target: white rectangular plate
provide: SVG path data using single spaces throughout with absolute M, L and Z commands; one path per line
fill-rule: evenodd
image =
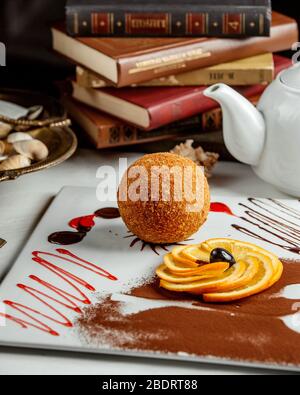
M 154 358 L 165 358 L 248 366 L 287 369 L 297 369 L 296 366 L 270 362 L 258 359 L 254 361 L 224 358 L 219 355 L 206 357 L 187 353 L 168 353 L 164 351 L 144 351 L 115 348 L 110 344 L 91 344 L 83 339 L 76 327 L 65 327 L 59 322 L 65 322 L 67 318 L 72 324 L 79 314 L 56 301 L 62 301 L 66 304 L 83 308 L 84 304 L 73 298 L 84 299 L 79 291 L 85 294 L 93 304 L 99 301 L 99 296 L 112 293 L 116 300 L 133 286 L 142 284 L 144 280 L 152 276 L 156 267 L 161 263 L 166 250 L 159 246 L 153 248 L 130 235 L 121 219 L 106 220 L 97 218 L 95 227 L 81 243 L 65 247 L 56 246 L 48 242 L 48 235 L 56 231 L 70 230 L 68 224 L 70 219 L 91 214 L 103 207 L 116 206 L 116 203 L 99 203 L 96 198 L 94 189 L 67 187 L 56 198 L 30 238 L 10 272 L 0 286 L 0 344 L 5 345 L 23 347 L 125 355 L 146 356 Z M 197 243 L 212 238 L 228 237 L 255 243 L 283 257 L 296 260 L 299 256 L 296 250 L 289 251 L 290 247 L 299 248 L 300 244 L 297 229 L 300 233 L 300 203 L 296 200 L 280 200 L 275 201 L 263 199 L 254 200 L 231 198 L 220 198 L 215 201 L 224 203 L 231 209 L 234 216 L 223 213 L 210 212 L 209 219 L 189 243 Z M 64 260 L 69 257 L 56 250 L 60 248 L 67 250 L 84 261 L 75 260 L 75 264 Z M 118 277 L 118 281 L 112 281 L 102 276 L 99 267 Z M 288 297 L 295 301 L 300 300 L 299 289 L 295 288 Z M 140 300 L 137 311 L 149 308 L 147 300 Z M 66 272 L 83 279 L 84 283 L 78 283 L 75 277 L 71 278 Z M 293 227 L 296 231 L 290 234 L 290 229 L 282 224 Z M 95 290 L 85 288 L 84 284 L 89 283 Z M 61 297 L 70 295 L 69 302 Z M 294 310 L 295 321 L 300 321 Z M 242 233 L 238 227 L 249 230 Z M 285 206 L 292 210 L 287 212 Z M 37 262 L 36 257 L 43 258 Z M 46 255 L 50 253 L 57 256 Z

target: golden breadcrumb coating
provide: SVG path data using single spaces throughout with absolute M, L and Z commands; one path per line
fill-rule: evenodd
M 169 244 L 184 241 L 197 232 L 206 220 L 210 209 L 210 195 L 207 180 L 202 170 L 191 160 L 172 153 L 157 153 L 144 156 L 138 160 L 128 169 L 121 182 L 118 195 L 118 204 L 122 218 L 130 231 L 144 241 L 157 244 Z M 144 181 L 140 185 L 146 186 L 146 193 L 140 193 L 144 190 L 142 186 L 135 190 L 140 194 L 138 199 L 130 194 L 135 187 L 137 179 Z M 158 176 L 159 169 L 162 165 L 165 170 L 177 169 L 170 177 Z M 144 169 L 142 175 L 132 174 L 135 169 Z M 153 174 L 157 175 L 159 184 L 153 183 Z M 194 194 L 194 200 L 184 191 L 189 191 Z M 196 180 L 200 186 L 196 196 Z M 182 192 L 178 195 L 178 185 L 182 187 Z M 130 197 L 126 200 L 124 196 L 125 192 Z M 157 199 L 153 201 L 153 192 Z M 159 185 L 159 189 L 154 187 Z

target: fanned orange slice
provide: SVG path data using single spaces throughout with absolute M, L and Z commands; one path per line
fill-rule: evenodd
M 184 267 L 186 267 L 197 268 L 199 265 L 199 263 L 197 263 L 197 259 L 189 259 L 183 255 L 185 254 L 181 253 L 185 250 L 186 246 L 178 246 L 174 248 L 173 249 L 171 253 L 171 254 L 174 260 L 178 263 L 184 265 Z
M 273 286 L 276 282 L 278 282 L 282 275 L 283 271 L 283 266 L 282 262 L 278 259 L 277 265 L 275 271 L 275 272 L 270 282 L 269 287 Z M 274 265 L 274 262 L 273 263 Z
M 210 260 L 210 251 L 206 250 L 203 248 L 199 248 L 199 246 L 197 245 L 190 245 L 192 246 L 185 247 L 181 252 L 182 256 L 189 260 L 199 262 L 199 261 L 206 262 L 208 263 Z
M 223 272 L 229 268 L 229 264 L 226 262 L 219 262 L 211 264 L 197 265 L 196 268 L 187 267 L 182 264 L 177 262 L 173 256 L 171 252 L 164 257 L 164 263 L 169 270 L 173 273 L 179 276 L 191 276 L 196 275 L 205 274 L 205 272 L 215 272 L 216 275 Z
M 259 293 L 275 284 L 281 277 L 283 270 L 283 265 L 276 255 L 254 244 L 249 243 L 226 238 L 219 239 L 210 239 L 198 245 L 183 246 L 177 247 L 170 253 L 165 256 L 164 260 L 164 264 L 157 269 L 157 274 L 161 281 L 160 282 L 161 287 L 176 292 L 186 292 L 198 295 L 203 295 L 203 299 L 207 302 L 229 302 L 250 296 Z M 232 254 L 236 263 L 229 269 L 229 263 L 225 262 L 209 263 L 211 252 L 216 248 L 223 248 Z M 207 262 L 207 264 L 199 264 L 199 262 Z
M 160 279 L 173 283 L 182 283 L 182 284 L 195 282 L 196 281 L 203 280 L 209 278 L 216 277 L 220 272 L 213 271 L 211 272 L 206 272 L 201 275 L 185 276 L 178 275 L 171 272 L 165 264 L 162 264 L 157 268 L 156 273 Z
M 198 281 L 186 284 L 182 283 L 177 284 L 173 283 L 163 280 L 160 281 L 160 286 L 171 291 L 182 292 L 187 292 L 195 294 L 202 294 L 205 292 L 210 292 L 211 289 L 215 289 L 215 287 L 227 284 L 229 284 L 242 276 L 246 269 L 246 265 L 244 262 L 240 261 L 231 268 L 220 275 L 211 279 L 203 280 Z
M 222 248 L 226 250 L 231 253 L 233 253 L 233 247 L 239 242 L 237 241 L 232 239 L 226 238 L 222 238 L 220 239 L 216 238 L 214 239 L 210 239 L 205 241 L 198 246 L 205 251 L 207 251 L 210 253 L 213 249 L 218 248 Z
M 248 297 L 261 292 L 267 289 L 272 285 L 272 281 L 274 278 L 273 264 L 271 259 L 265 255 L 263 259 L 259 259 L 255 257 L 248 259 L 258 262 L 258 269 L 254 277 L 247 283 L 241 287 L 236 288 L 228 292 L 208 293 L 204 293 L 203 297 L 204 301 L 209 302 L 228 302 L 237 300 Z
M 209 293 L 216 292 L 228 292 L 237 288 L 242 287 L 249 283 L 253 279 L 257 272 L 259 267 L 259 262 L 253 258 L 248 258 L 248 262 L 244 261 L 239 261 L 245 263 L 245 269 L 241 276 L 233 278 L 228 278 L 226 281 L 214 284 L 211 285 L 202 290 L 201 294 L 209 292 Z

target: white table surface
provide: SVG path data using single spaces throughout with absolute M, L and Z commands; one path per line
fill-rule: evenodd
M 7 241 L 7 245 L 0 249 L 0 281 L 2 280 L 53 198 L 60 190 L 65 185 L 94 187 L 100 182 L 96 177 L 96 169 L 103 164 L 117 166 L 118 160 L 115 155 L 105 155 L 89 150 L 79 150 L 73 158 L 58 167 L 23 177 L 16 181 L 0 183 L 0 237 Z M 258 370 L 201 364 L 117 357 L 86 355 L 75 353 L 68 353 L 14 349 L 0 347 L 0 374 L 109 374 L 113 375 L 120 374 L 177 374 L 251 374 L 264 373 L 264 371 Z M 248 166 L 239 164 L 222 162 L 218 164 L 214 176 L 210 181 L 212 197 L 217 196 L 247 196 L 286 198 L 286 196 L 257 178 Z M 129 163 L 139 156 L 136 154 L 120 155 L 128 158 Z

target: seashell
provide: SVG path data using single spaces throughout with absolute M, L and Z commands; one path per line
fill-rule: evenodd
M 0 122 L 0 138 L 6 138 L 9 133 L 12 129 L 12 126 L 8 124 Z
M 47 158 L 49 154 L 49 151 L 47 147 L 44 143 L 39 140 L 34 139 L 32 140 L 24 141 L 20 141 L 13 144 L 15 151 L 22 155 L 23 155 L 32 160 L 37 161 L 43 160 Z
M 9 155 L 14 153 L 14 150 L 13 145 L 4 140 L 0 140 L 0 155 Z
M 11 133 L 7 138 L 7 142 L 13 144 L 19 141 L 26 141 L 33 140 L 33 137 L 27 133 L 17 132 L 13 133 Z
M 24 168 L 30 166 L 31 162 L 32 161 L 28 158 L 22 155 L 14 155 L 12 156 L 0 163 L 0 171 L 4 171 L 17 169 Z

